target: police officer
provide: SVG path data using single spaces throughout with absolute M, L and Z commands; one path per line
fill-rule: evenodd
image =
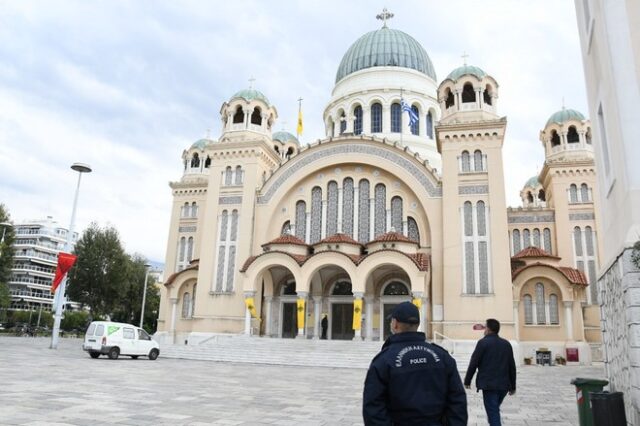
M 425 334 L 417 331 L 420 322 L 418 308 L 410 302 L 403 302 L 396 307 L 391 315 L 391 335 L 384 344 L 380 353 L 373 359 L 366 376 L 363 397 L 363 414 L 365 425 L 392 425 L 451 426 L 466 425 L 468 417 L 466 395 L 455 361 L 446 350 L 434 344 L 426 342 Z

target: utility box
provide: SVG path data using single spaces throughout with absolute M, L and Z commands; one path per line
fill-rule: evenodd
M 594 426 L 625 426 L 627 425 L 623 394 L 622 392 L 594 392 L 590 394 L 591 407 L 593 416 Z

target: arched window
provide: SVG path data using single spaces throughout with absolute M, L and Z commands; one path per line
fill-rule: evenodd
M 412 123 L 410 128 L 411 134 L 415 135 L 419 135 L 419 111 L 417 106 L 413 105 L 411 109 L 413 113 L 418 119 L 416 120 Z
M 374 103 L 371 107 L 371 133 L 378 133 L 382 132 L 382 105 L 379 103 Z
M 391 225 L 395 230 L 395 232 L 402 233 L 403 231 L 403 206 L 402 197 L 396 196 L 391 199 Z
M 232 213 L 231 220 L 230 241 L 236 241 L 237 239 L 238 225 L 238 219 L 239 217 L 238 212 L 239 211 L 234 209 Z
M 528 325 L 533 324 L 533 318 L 532 299 L 531 295 L 527 294 L 523 296 L 524 310 L 524 322 Z
M 552 130 L 551 133 L 551 141 L 552 147 L 559 146 L 561 143 L 560 138 L 556 130 Z
M 221 217 L 220 234 L 220 241 L 226 241 L 227 239 L 228 218 L 228 212 L 227 210 L 223 210 Z
M 190 207 L 188 202 L 185 202 L 181 209 L 181 217 L 189 217 L 190 215 Z
M 401 282 L 395 281 L 387 284 L 384 289 L 383 295 L 387 296 L 410 295 L 407 286 Z
M 231 166 L 227 166 L 225 170 L 225 186 L 233 185 L 232 184 L 232 170 Z
M 514 229 L 512 234 L 513 244 L 514 255 L 520 252 L 521 250 L 521 240 L 520 242 L 521 237 L 520 232 L 518 229 Z
M 198 168 L 200 165 L 200 161 L 199 157 L 197 153 L 194 153 L 192 158 L 191 161 L 191 168 Z
M 462 97 L 462 103 L 469 103 L 476 102 L 476 94 L 474 90 L 473 86 L 471 83 L 467 83 L 463 86 Z
M 477 227 L 479 236 L 486 236 L 486 214 L 485 203 L 482 201 L 478 201 L 476 206 L 477 214 Z
M 540 189 L 538 193 L 538 199 L 541 201 L 545 202 L 546 200 L 546 195 L 544 190 L 542 189 Z
M 490 85 L 487 85 L 484 91 L 483 92 L 483 99 L 484 103 L 488 105 L 492 105 L 492 99 L 491 92 L 492 94 L 492 89 Z
M 338 231 L 338 187 L 337 182 L 333 181 L 329 181 L 327 189 L 327 210 L 326 214 L 327 216 L 325 220 L 327 221 L 326 226 L 326 236 L 335 235 Z
M 363 112 L 362 107 L 359 105 L 354 108 L 354 133 L 355 135 L 359 135 L 362 133 L 363 129 Z
M 243 180 L 243 173 L 242 168 L 239 164 L 235 169 L 235 180 L 234 184 L 237 185 L 241 185 Z
M 193 257 L 193 246 L 194 242 L 193 237 L 189 237 L 188 241 L 187 242 L 187 262 L 191 262 L 191 261 Z
M 464 236 L 473 236 L 473 231 L 472 206 L 472 202 L 466 201 L 463 206 L 464 218 Z
M 295 281 L 289 281 L 282 286 L 281 295 L 297 295 L 296 289 L 296 285 Z
M 281 228 L 281 235 L 290 235 L 291 231 L 291 228 L 290 221 L 285 221 Z
M 204 166 L 205 168 L 209 168 L 211 164 L 211 159 L 208 155 L 205 161 Z
M 184 262 L 185 258 L 186 246 L 186 237 L 182 237 L 180 238 L 179 247 L 179 262 Z
M 359 183 L 358 216 L 358 241 L 362 243 L 369 242 L 370 222 L 370 205 L 369 201 L 370 193 L 370 185 L 368 180 L 362 179 Z
M 322 189 L 317 186 L 312 189 L 311 200 L 311 219 L 310 242 L 312 244 L 317 242 L 321 240 L 322 216 Z
M 477 173 L 484 170 L 483 165 L 483 156 L 481 151 L 477 149 L 474 153 L 474 169 Z
M 386 186 L 383 184 L 377 184 L 375 187 L 375 195 L 374 193 L 375 201 L 374 203 L 375 209 L 374 238 L 386 232 Z
M 455 98 L 453 94 L 450 89 L 447 89 L 446 91 L 445 108 L 447 108 L 447 109 L 454 106 L 455 104 Z
M 233 122 L 234 124 L 243 123 L 244 121 L 244 114 L 243 110 L 241 106 L 236 107 L 236 111 L 233 117 Z
M 400 133 L 401 131 L 402 117 L 402 113 L 400 103 L 393 103 L 390 110 L 391 116 L 391 133 Z
M 345 111 L 343 111 L 340 116 L 340 134 L 342 135 L 346 130 L 347 123 L 346 120 L 346 116 L 344 112 Z
M 549 312 L 550 324 L 554 324 L 555 325 L 559 324 L 558 302 L 558 298 L 556 294 L 551 294 L 549 297 Z
M 535 289 L 536 295 L 536 316 L 537 324 L 545 324 L 546 322 L 545 302 L 544 285 L 541 283 L 536 283 Z
M 585 241 L 587 256 L 594 256 L 593 232 L 591 227 L 586 225 L 585 230 Z
M 470 172 L 471 167 L 470 164 L 470 156 L 469 152 L 465 150 L 465 151 L 462 152 L 461 157 L 461 162 L 462 172 Z
M 531 246 L 530 236 L 530 232 L 529 229 L 524 229 L 523 232 L 523 248 L 527 248 Z
M 568 130 L 567 137 L 567 142 L 570 143 L 578 143 L 579 141 L 579 136 L 575 126 L 570 126 Z
M 191 297 L 190 293 L 186 292 L 183 294 L 182 313 L 182 318 L 188 318 L 190 317 Z
M 407 217 L 408 238 L 419 243 L 420 241 L 419 229 L 417 223 L 413 217 Z
M 353 236 L 354 217 L 354 182 L 352 178 L 347 178 L 343 180 L 343 184 L 342 227 L 342 232 L 350 236 Z
M 534 198 L 532 193 L 530 192 L 532 191 L 528 191 L 526 196 L 528 203 L 532 204 L 534 202 Z
M 335 296 L 336 295 L 348 295 L 352 296 L 353 295 L 352 290 L 352 284 L 348 281 L 339 281 L 334 284 L 331 294 Z
M 426 116 L 426 128 L 427 136 L 431 139 L 435 138 L 434 137 L 433 130 L 433 116 L 431 112 L 432 111 L 429 111 Z
M 536 227 L 533 231 L 533 245 L 536 247 L 541 248 L 541 237 L 540 230 L 537 228 Z
M 590 201 L 589 198 L 589 189 L 587 185 L 588 184 L 583 183 L 581 186 L 581 202 L 585 203 Z
M 193 287 L 191 301 L 190 311 L 190 315 L 188 315 L 192 318 L 194 315 L 195 311 L 197 288 L 197 282 Z
M 551 235 L 550 229 L 546 227 L 543 231 L 544 250 L 548 253 L 552 255 Z
M 294 147 L 288 147 L 285 156 L 285 158 L 288 159 L 293 155 L 294 155 L 295 151 L 293 148 Z
M 260 125 L 262 124 L 262 120 L 261 111 L 259 107 L 255 107 L 253 111 L 250 119 L 252 124 L 256 125 Z
M 578 202 L 578 198 L 577 187 L 575 184 L 571 184 L 569 189 L 570 201 L 572 203 L 576 203 Z
M 195 202 L 193 202 L 191 206 L 191 212 L 190 216 L 195 218 L 196 216 L 197 218 L 198 208 L 197 203 Z
M 301 239 L 302 241 L 306 241 L 306 205 L 305 201 L 298 201 L 296 204 L 295 232 L 297 238 Z

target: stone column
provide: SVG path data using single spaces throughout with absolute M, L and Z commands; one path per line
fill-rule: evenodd
M 391 133 L 390 112 L 390 106 L 386 104 L 383 104 L 382 113 L 382 133 L 387 134 Z
M 365 341 L 373 341 L 373 306 L 374 300 L 373 296 L 369 296 L 365 298 L 365 309 L 366 313 L 365 318 Z
M 369 135 L 372 133 L 371 130 L 371 122 L 370 107 L 367 107 L 363 106 L 363 112 L 362 117 L 363 121 L 362 125 L 363 133 Z
M 456 110 L 459 111 L 461 110 L 461 99 L 460 92 L 459 90 L 455 90 L 454 94 L 455 96 Z
M 573 301 L 566 301 L 562 303 L 564 303 L 565 311 L 565 319 L 566 325 L 567 341 L 574 341 L 573 330 Z
M 361 341 L 362 339 L 362 326 L 361 324 L 360 329 L 356 330 L 354 330 L 354 336 L 353 340 L 356 341 Z M 363 295 L 363 293 L 359 292 L 355 292 L 353 293 L 354 297 L 354 303 L 357 299 L 358 300 L 362 301 Z
M 520 342 L 520 334 L 519 305 L 519 301 L 513 301 L 513 313 L 514 317 L 515 337 L 516 341 Z
M 477 88 L 476 91 L 476 103 L 478 108 L 481 109 L 482 107 L 482 90 L 481 88 Z
M 265 322 L 265 334 L 267 337 L 271 337 L 272 323 L 271 325 L 272 319 L 272 303 L 273 297 L 271 296 L 266 296 L 265 299 L 266 304 L 265 309 L 266 309 Z
M 244 116 L 244 126 L 247 130 L 250 120 L 251 111 L 248 108 L 246 109 L 243 108 Z
M 304 337 L 306 321 L 307 303 L 307 299 L 308 293 L 303 291 L 299 291 L 297 292 L 298 296 L 298 300 L 303 300 L 305 304 L 303 319 L 303 324 L 297 324 L 298 328 L 298 332 L 296 338 L 300 338 L 303 339 Z M 297 304 L 296 307 L 296 322 L 298 313 L 297 310 Z
M 177 306 L 178 298 L 171 298 L 170 300 L 172 308 L 171 319 L 170 330 L 170 334 L 172 342 L 173 343 L 175 343 L 176 325 Z
M 319 340 L 321 336 L 320 326 L 321 320 L 322 299 L 321 295 L 313 297 L 314 303 L 314 335 L 313 340 Z

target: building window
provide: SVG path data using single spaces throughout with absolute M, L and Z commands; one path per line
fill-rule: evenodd
M 337 182 L 333 181 L 329 181 L 327 189 L 327 207 L 326 230 L 326 236 L 335 235 L 338 231 L 338 187 Z
M 232 185 L 232 176 L 233 174 L 231 166 L 227 166 L 225 170 L 224 183 L 225 186 L 229 186 Z
M 486 105 L 492 105 L 492 89 L 490 85 L 486 85 L 486 87 L 484 91 L 483 92 L 483 100 Z
M 491 291 L 489 283 L 490 268 L 489 263 L 489 244 L 487 224 L 487 208 L 484 201 L 479 201 L 474 205 L 468 201 L 463 204 L 462 213 L 463 222 L 464 262 L 464 269 L 465 284 L 463 288 L 465 293 L 470 294 L 487 294 Z
M 583 183 L 581 186 L 581 202 L 583 203 L 587 203 L 590 201 L 589 196 L 589 189 L 587 185 Z
M 536 316 L 537 324 L 546 324 L 545 300 L 544 287 L 543 283 L 537 283 L 535 287 L 536 297 Z
M 415 135 L 419 135 L 419 111 L 417 106 L 413 105 L 411 108 L 411 110 L 416 118 L 418 118 L 410 125 L 411 134 Z
M 551 133 L 551 141 L 552 147 L 558 146 L 561 145 L 560 137 L 559 136 L 556 130 L 552 130 Z
M 417 223 L 413 217 L 407 217 L 408 238 L 419 243 L 420 242 L 420 238 L 419 231 Z
M 552 293 L 549 297 L 549 310 L 550 324 L 555 325 L 559 324 L 558 300 L 558 299 L 557 295 L 553 294 Z
M 362 108 L 359 104 L 358 106 L 356 106 L 353 113 L 354 113 L 354 134 L 359 136 L 362 132 L 363 128 L 363 112 Z
M 567 142 L 570 143 L 578 143 L 579 141 L 579 136 L 575 126 L 570 126 L 567 133 Z
M 396 196 L 391 199 L 391 226 L 394 228 L 395 232 L 403 233 L 403 206 L 402 197 Z
M 205 168 L 209 168 L 211 164 L 211 160 L 210 156 L 207 156 L 206 160 L 205 161 L 204 166 Z
M 575 252 L 576 256 L 581 257 L 583 256 L 582 239 L 582 235 L 581 228 L 579 227 L 574 227 L 574 242 Z
M 475 276 L 474 265 L 475 267 L 474 258 L 474 246 L 473 242 L 465 242 L 465 266 L 466 274 L 465 273 L 466 280 L 466 294 L 475 294 Z
M 374 238 L 386 232 L 386 222 L 387 218 L 386 205 L 386 186 L 383 184 L 377 184 L 375 187 L 375 203 L 374 201 L 375 211 Z
M 551 235 L 551 233 L 549 228 L 545 228 L 543 231 L 544 249 L 547 253 L 552 254 Z
M 578 196 L 577 187 L 575 184 L 571 184 L 569 188 L 569 199 L 570 203 L 577 203 L 578 201 Z
M 244 121 L 244 114 L 243 110 L 241 106 L 236 107 L 236 111 L 233 117 L 233 123 L 236 124 L 243 123 Z
M 316 186 L 312 189 L 311 200 L 311 226 L 310 243 L 312 244 L 317 242 L 321 240 L 322 222 L 322 189 Z
M 454 106 L 455 104 L 455 98 L 453 94 L 450 89 L 447 89 L 446 92 L 445 104 L 445 108 L 447 109 Z
M 524 229 L 523 232 L 523 249 L 531 246 L 530 232 L 529 229 Z
M 255 107 L 250 118 L 251 124 L 257 125 L 261 125 L 262 123 L 262 116 L 261 111 L 259 107 Z
M 348 235 L 353 236 L 354 215 L 354 182 L 352 178 L 346 178 L 343 182 L 342 224 L 342 232 Z
M 359 182 L 358 217 L 358 241 L 362 243 L 369 242 L 370 228 L 370 204 L 369 200 L 370 194 L 370 185 L 368 180 L 364 179 Z
M 303 241 L 306 241 L 306 203 L 303 201 L 298 201 L 296 204 L 296 208 L 295 229 L 296 237 Z
M 190 263 L 193 257 L 193 249 L 194 241 L 193 237 L 189 237 L 187 243 L 187 263 Z
M 401 131 L 402 117 L 402 113 L 400 103 L 393 103 L 391 106 L 391 133 L 400 133 Z
M 461 166 L 462 172 L 470 172 L 471 170 L 470 160 L 470 156 L 469 152 L 465 150 L 465 151 L 462 152 L 461 157 Z
M 389 296 L 409 295 L 409 291 L 406 285 L 401 282 L 395 281 L 386 285 L 383 291 L 383 295 Z
M 520 232 L 518 229 L 514 229 L 512 234 L 514 255 L 520 252 L 521 250 L 521 243 L 520 238 L 521 240 Z
M 462 97 L 462 103 L 471 103 L 476 102 L 476 92 L 475 92 L 472 84 L 471 83 L 467 83 L 463 86 Z
M 243 174 L 242 167 L 238 165 L 235 170 L 235 179 L 234 184 L 237 185 L 241 185 L 243 180 Z
M 474 153 L 474 169 L 476 172 L 480 172 L 484 170 L 483 163 L 483 156 L 481 151 L 477 149 Z
M 281 235 L 290 235 L 291 231 L 291 228 L 290 221 L 285 221 L 281 229 Z
M 185 292 L 183 295 L 182 312 L 182 318 L 190 318 L 191 297 L 189 293 Z
M 463 204 L 464 216 L 464 236 L 473 236 L 473 231 L 472 208 L 472 203 L 467 201 Z
M 476 206 L 477 210 L 477 221 L 478 235 L 482 236 L 486 236 L 486 217 L 485 204 L 483 201 L 479 201 Z
M 432 111 L 429 111 L 426 116 L 426 127 L 427 137 L 431 139 L 435 138 L 434 137 L 433 130 L 433 116 L 431 112 Z
M 371 107 L 371 133 L 382 133 L 382 105 L 379 103 L 374 103 Z
M 194 153 L 192 158 L 191 161 L 191 168 L 199 168 L 200 164 L 200 160 L 198 154 L 196 153 Z
M 533 231 L 533 246 L 538 247 L 536 248 L 541 248 L 541 237 L 540 230 L 537 228 L 536 227 Z
M 533 318 L 532 299 L 531 295 L 527 294 L 523 296 L 524 308 L 524 320 L 525 324 L 529 325 L 533 324 Z

